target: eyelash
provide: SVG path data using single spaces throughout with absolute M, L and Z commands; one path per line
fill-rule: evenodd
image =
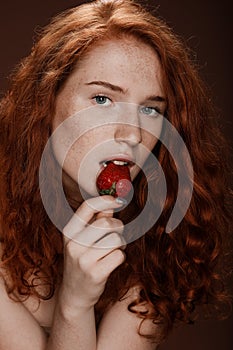
M 162 114 L 161 110 L 157 107 L 144 106 L 140 106 L 139 110 L 142 111 L 144 109 L 145 111 L 145 109 L 149 110 L 153 110 L 153 113 L 142 113 L 148 116 L 153 116 L 157 117 L 158 115 L 162 115 Z
M 157 107 L 145 106 L 139 106 L 139 110 L 141 113 L 141 111 L 146 109 L 153 110 L 154 112 L 153 114 L 149 113 L 142 113 L 149 116 L 155 116 L 162 115 L 162 114 L 161 110 Z M 97 100 L 99 98 L 105 99 L 105 101 L 107 100 L 111 102 L 110 103 L 114 102 L 110 98 L 105 95 L 104 95 L 98 94 L 100 95 L 96 95 L 93 97 L 92 98 L 97 104 L 102 105 L 106 107 L 107 107 L 105 103 L 98 103 Z
M 96 95 L 91 99 L 95 100 L 95 102 L 100 105 L 105 105 L 105 103 L 98 103 L 97 100 L 99 98 L 107 99 L 108 101 L 112 102 L 112 100 L 108 97 L 104 95 L 102 95 L 98 94 L 100 95 Z

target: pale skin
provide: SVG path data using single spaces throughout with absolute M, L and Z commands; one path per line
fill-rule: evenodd
M 80 204 L 77 211 L 64 229 L 64 263 L 63 280 L 54 297 L 48 301 L 42 301 L 38 306 L 38 301 L 31 297 L 26 301 L 17 303 L 9 299 L 2 281 L 0 291 L 0 350 L 112 350 L 154 350 L 157 346 L 138 334 L 138 329 L 141 319 L 127 310 L 127 306 L 137 295 L 137 286 L 132 286 L 124 300 L 116 302 L 104 315 L 97 332 L 94 315 L 94 307 L 104 290 L 106 282 L 111 272 L 119 266 L 127 258 L 124 253 L 125 242 L 123 238 L 124 226 L 121 221 L 113 217 L 113 211 L 123 206 L 110 196 L 99 197 L 95 185 L 95 179 L 100 170 L 101 162 L 111 156 L 124 156 L 133 160 L 134 164 L 130 169 L 132 180 L 137 176 L 139 169 L 138 164 L 143 164 L 147 156 L 138 145 L 143 144 L 150 152 L 158 140 L 145 130 L 151 126 L 160 132 L 162 125 L 161 116 L 165 109 L 159 61 L 152 48 L 131 38 L 106 41 L 92 48 L 85 58 L 68 79 L 57 97 L 53 128 L 54 130 L 71 115 L 89 107 L 107 108 L 111 110 L 116 102 L 133 103 L 147 109 L 133 110 L 124 117 L 131 125 L 120 124 L 118 119 L 115 124 L 94 129 L 80 137 L 69 152 L 64 163 L 64 182 L 72 201 Z M 141 330 L 143 334 L 155 332 L 154 326 L 150 321 L 145 321 Z M 77 184 L 77 175 L 79 185 L 90 197 L 83 202 Z M 63 145 L 54 144 L 54 152 L 59 163 L 59 155 Z M 50 337 L 47 337 L 42 326 L 51 327 Z M 107 148 L 100 145 L 108 141 L 112 146 Z M 80 117 L 79 128 L 86 123 Z M 100 125 L 107 121 L 99 120 Z M 66 237 L 73 236 L 75 241 Z M 87 244 L 78 244 L 79 240 Z M 85 154 L 90 154 L 90 160 Z

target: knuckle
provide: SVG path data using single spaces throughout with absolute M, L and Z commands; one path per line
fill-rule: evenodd
M 90 208 L 89 200 L 88 199 L 84 201 L 81 205 L 82 209 L 87 210 Z
M 88 271 L 90 263 L 90 259 L 88 258 L 87 257 L 84 253 L 79 259 L 79 266 L 82 271 Z
M 118 219 L 114 218 L 113 217 L 113 221 L 115 229 L 117 229 L 118 232 L 122 233 L 124 229 L 124 225 L 122 221 Z
M 116 246 L 119 246 L 123 244 L 121 243 L 123 243 L 121 238 L 117 232 L 111 232 L 113 233 L 109 234 L 109 239 L 112 241 L 110 242 Z
M 71 240 L 66 244 L 65 248 L 66 254 L 67 255 L 72 258 L 75 258 L 77 255 L 77 250 L 75 245 L 73 241 Z
M 79 235 L 79 231 L 78 226 L 79 228 L 78 216 L 75 214 L 74 213 L 75 219 L 75 227 L 74 224 L 74 217 L 69 221 L 63 229 L 62 231 L 63 235 L 63 239 L 66 241 L 67 239 L 71 239 L 71 240 L 75 238 Z
M 102 227 L 106 229 L 110 229 L 112 226 L 112 218 L 107 217 L 103 217 L 103 218 L 98 219 L 98 226 Z
M 90 279 L 91 279 L 93 284 L 99 285 L 99 284 L 103 283 L 104 279 L 103 275 L 94 269 L 91 271 L 90 272 Z
M 113 252 L 115 253 L 115 257 L 116 259 L 119 263 L 120 264 L 124 262 L 126 257 L 125 253 L 120 249 L 117 249 Z
M 113 229 L 120 233 L 122 233 L 124 229 L 124 226 L 122 221 L 118 219 L 110 217 L 101 217 L 103 218 L 99 218 L 96 222 L 95 225 L 100 228 L 103 228 L 107 230 Z
M 78 209 L 75 214 L 79 217 L 80 220 L 80 216 L 82 217 L 91 212 L 95 213 L 94 212 L 95 210 L 91 204 L 90 199 L 88 199 L 86 200 L 82 203 Z M 81 221 L 83 221 L 82 218 Z
M 62 232 L 64 236 L 69 237 L 69 223 L 63 228 Z

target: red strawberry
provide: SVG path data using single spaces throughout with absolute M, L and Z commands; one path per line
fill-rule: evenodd
M 127 165 L 117 165 L 112 162 L 109 162 L 105 168 L 102 171 L 97 178 L 96 184 L 100 195 L 104 195 L 108 194 L 113 196 L 116 197 L 126 197 L 132 188 L 132 186 L 129 169 Z

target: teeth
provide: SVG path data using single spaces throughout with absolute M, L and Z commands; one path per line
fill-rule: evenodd
M 115 160 L 112 162 L 116 165 L 119 165 L 124 166 L 122 165 L 127 165 L 128 163 L 124 161 Z
M 111 161 L 116 165 L 122 166 L 127 165 L 128 165 L 128 162 L 124 161 L 116 160 Z M 104 161 L 103 163 L 103 167 L 107 167 L 107 164 L 110 162 L 108 161 Z

